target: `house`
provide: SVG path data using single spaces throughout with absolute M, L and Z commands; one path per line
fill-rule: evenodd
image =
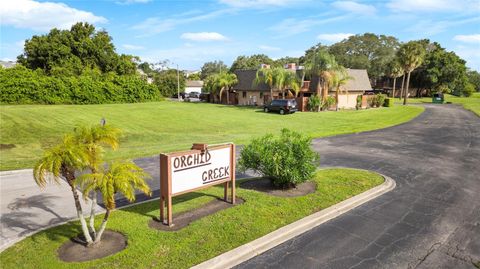
M 17 63 L 14 61 L 6 61 L 0 60 L 0 65 L 4 68 L 10 68 L 14 67 Z
M 198 92 L 198 93 L 202 92 L 203 82 L 204 81 L 198 80 L 187 80 L 186 82 L 185 89 L 185 93 Z
M 264 83 L 254 83 L 257 70 L 238 70 L 234 72 L 237 75 L 238 83 L 232 87 L 230 94 L 230 104 L 247 105 L 262 106 L 270 101 L 270 87 Z M 351 78 L 346 84 L 340 87 L 339 100 L 339 108 L 345 108 L 352 109 L 356 107 L 356 100 L 357 96 L 365 93 L 365 91 L 371 91 L 372 89 L 366 69 L 347 69 L 347 73 Z M 304 81 L 298 96 L 302 104 L 305 103 L 307 98 L 316 93 L 318 77 L 314 76 L 310 81 Z M 303 75 L 303 67 L 297 66 L 293 63 L 285 66 L 286 69 L 296 73 L 300 81 Z M 273 99 L 281 98 L 281 93 L 276 89 L 273 93 Z M 329 95 L 335 96 L 335 89 L 329 89 Z M 290 92 L 288 98 L 295 98 Z
M 366 70 L 364 69 L 347 69 L 347 75 L 352 78 L 348 80 L 346 84 L 340 87 L 339 98 L 339 103 L 338 107 L 344 109 L 352 109 L 356 107 L 356 99 L 358 95 L 362 95 L 367 91 L 372 91 L 372 87 Z M 303 86 L 299 94 L 299 97 L 309 97 L 317 92 L 316 90 L 318 79 L 315 75 L 310 81 L 306 81 Z M 328 91 L 330 96 L 335 96 L 336 89 L 332 88 Z

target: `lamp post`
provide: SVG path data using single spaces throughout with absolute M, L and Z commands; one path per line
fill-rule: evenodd
M 179 101 L 180 99 L 180 94 L 179 79 L 179 69 L 178 64 L 176 64 L 177 68 L 177 97 Z

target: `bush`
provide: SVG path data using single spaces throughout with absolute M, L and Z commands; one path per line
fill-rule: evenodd
M 362 95 L 358 95 L 356 99 L 356 109 L 358 110 L 362 108 Z
M 307 109 L 310 111 L 317 111 L 319 106 L 320 106 L 320 98 L 316 95 L 311 95 L 308 99 L 307 105 Z
M 271 134 L 265 135 L 264 137 L 253 139 L 249 145 L 245 146 L 240 155 L 239 165 L 239 169 L 243 171 L 251 169 L 270 179 L 273 185 L 279 187 L 288 188 L 293 187 L 312 178 L 316 168 L 316 163 L 318 156 L 310 147 L 311 139 L 296 132 L 286 129 L 282 129 L 280 136 L 275 136 Z
M 376 97 L 376 106 L 378 107 L 382 107 L 384 104 L 386 97 L 386 95 L 384 94 L 377 94 Z
M 394 103 L 394 98 L 386 98 L 385 101 L 384 106 L 387 107 L 393 107 Z
M 336 101 L 334 97 L 332 96 L 327 96 L 327 97 L 324 102 L 323 101 L 322 108 L 323 110 L 327 110 L 336 103 Z

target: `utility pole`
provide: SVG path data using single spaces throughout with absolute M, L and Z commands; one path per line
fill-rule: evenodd
M 180 92 L 179 77 L 179 69 L 178 64 L 176 64 L 177 68 L 177 95 L 179 101 L 180 99 Z

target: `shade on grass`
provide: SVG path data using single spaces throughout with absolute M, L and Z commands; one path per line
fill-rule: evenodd
M 306 112 L 283 116 L 272 113 L 263 113 L 259 109 L 200 103 L 184 103 L 166 101 L 162 102 L 127 104 L 95 105 L 24 105 L 0 107 L 0 144 L 14 144 L 14 148 L 1 147 L 0 170 L 8 170 L 33 167 L 34 162 L 40 157 L 44 149 L 55 143 L 64 133 L 69 132 L 77 125 L 84 124 L 91 125 L 99 122 L 102 117 L 106 118 L 108 124 L 112 124 L 124 131 L 124 135 L 120 142 L 120 148 L 117 152 L 107 151 L 107 160 L 150 156 L 169 151 L 190 148 L 192 143 L 212 143 L 233 142 L 241 144 L 248 143 L 251 138 L 269 133 L 277 133 L 283 128 L 291 129 L 313 137 L 320 137 L 379 129 L 409 121 L 423 111 L 421 107 L 406 107 L 398 106 L 391 108 L 367 109 L 369 110 L 313 113 Z
M 80 263 L 64 263 L 57 258 L 57 249 L 71 237 L 80 232 L 78 221 L 43 231 L 20 242 L 0 254 L 0 262 L 3 268 L 165 268 L 187 268 L 248 242 L 304 217 L 369 189 L 382 183 L 383 179 L 380 175 L 362 170 L 346 169 L 325 169 L 317 172 L 314 178 L 317 184 L 317 192 L 305 196 L 289 198 L 271 196 L 256 191 L 237 188 L 237 195 L 245 200 L 245 203 L 216 213 L 196 221 L 179 231 L 169 232 L 154 230 L 148 227 L 148 221 L 159 215 L 158 200 L 120 210 L 114 211 L 109 222 L 109 228 L 123 233 L 128 239 L 128 247 L 123 251 L 108 257 L 93 261 Z M 224 190 L 220 187 L 215 187 L 203 191 L 180 196 L 174 198 L 173 212 L 177 213 L 201 206 L 222 195 Z

